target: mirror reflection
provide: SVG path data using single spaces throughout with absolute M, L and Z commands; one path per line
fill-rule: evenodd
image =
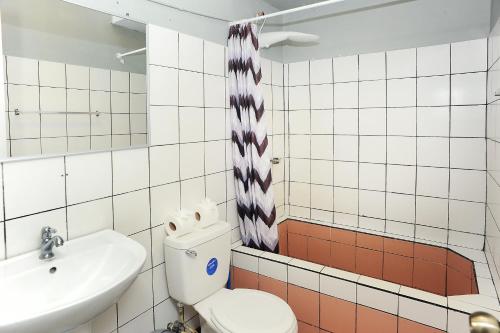
M 147 145 L 147 109 L 145 35 L 145 25 L 85 8 L 59 0 L 0 0 L 3 40 L 6 126 L 4 138 L 7 142 L 7 155 L 13 157 L 93 151 Z

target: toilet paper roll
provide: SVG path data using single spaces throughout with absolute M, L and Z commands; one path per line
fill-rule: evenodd
M 195 223 L 197 228 L 205 228 L 211 226 L 219 221 L 219 214 L 216 203 L 211 200 L 207 198 L 198 205 L 195 210 L 194 216 L 196 223 Z
M 195 227 L 195 221 L 193 213 L 186 211 L 181 210 L 174 214 L 168 216 L 167 221 L 165 224 L 165 229 L 168 236 L 176 238 L 190 233 L 194 231 Z

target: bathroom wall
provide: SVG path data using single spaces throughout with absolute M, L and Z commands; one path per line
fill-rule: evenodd
M 7 130 L 8 148 L 12 157 L 81 152 L 147 145 L 147 119 L 146 76 L 142 74 L 79 66 L 70 64 L 41 61 L 34 59 L 5 56 L 7 111 Z M 71 112 L 98 112 L 99 116 L 93 115 L 71 114 Z M 68 112 L 68 114 L 43 114 L 43 112 Z M 22 112 L 42 112 L 42 114 L 24 113 Z M 16 114 L 15 110 L 19 110 L 21 114 Z
M 482 249 L 484 244 L 486 187 L 486 156 L 485 125 L 487 41 L 483 39 L 458 43 L 337 58 L 288 64 L 288 99 L 290 140 L 289 145 L 290 215 L 379 232 L 440 243 Z
M 155 26 L 149 26 L 148 31 L 148 90 L 151 143 L 150 148 L 135 148 L 109 152 L 69 155 L 50 158 L 7 161 L 2 163 L 0 221 L 0 260 L 38 249 L 40 228 L 45 225 L 53 226 L 64 239 L 72 239 L 109 227 L 142 243 L 149 253 L 143 271 L 120 301 L 87 326 L 94 333 L 107 333 L 119 331 L 123 333 L 147 332 L 166 327 L 167 323 L 177 318 L 175 302 L 169 297 L 166 283 L 162 241 L 165 237 L 163 226 L 168 213 L 180 208 L 191 208 L 206 196 L 217 202 L 221 218 L 231 223 L 233 242 L 240 238 L 235 206 L 228 120 L 228 103 L 225 96 L 225 50 L 223 46 Z M 269 101 L 267 107 L 274 156 L 284 158 L 284 142 L 283 64 L 264 60 L 265 83 L 263 88 Z M 276 202 L 279 217 L 284 212 L 284 162 L 274 167 Z M 194 312 L 188 308 L 187 318 L 193 318 Z
M 500 293 L 500 190 L 500 180 L 499 176 L 500 156 L 499 152 L 500 146 L 500 99 L 495 93 L 500 87 L 500 24 L 497 20 L 489 37 L 488 68 L 488 81 L 487 130 L 487 200 L 486 223 L 486 233 L 485 252 L 487 256 L 498 293 Z

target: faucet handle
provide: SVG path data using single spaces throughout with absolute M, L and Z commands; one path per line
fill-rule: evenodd
M 42 239 L 49 238 L 51 238 L 53 234 L 57 233 L 57 230 L 49 226 L 44 226 L 46 227 L 42 227 L 41 234 Z

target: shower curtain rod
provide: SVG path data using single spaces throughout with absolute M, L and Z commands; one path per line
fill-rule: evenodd
M 343 2 L 346 0 L 328 0 L 321 2 L 317 3 L 298 7 L 269 14 L 241 20 L 230 22 L 229 25 L 230 26 L 238 24 L 242 24 L 247 23 L 254 22 L 270 18 L 284 15 L 311 9 L 320 7 L 336 3 Z

